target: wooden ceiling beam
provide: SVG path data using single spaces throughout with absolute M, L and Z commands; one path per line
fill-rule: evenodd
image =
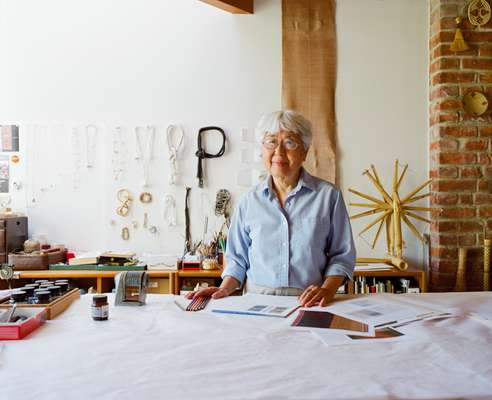
M 203 2 L 219 8 L 228 12 L 238 14 L 254 14 L 254 0 L 199 0 Z

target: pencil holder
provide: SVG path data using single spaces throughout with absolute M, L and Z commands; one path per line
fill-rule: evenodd
M 204 258 L 202 261 L 202 269 L 207 270 L 213 270 L 218 269 L 219 265 L 218 260 L 214 257 L 207 257 L 209 258 Z

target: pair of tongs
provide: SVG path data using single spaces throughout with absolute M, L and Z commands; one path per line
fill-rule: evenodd
M 0 317 L 0 323 L 8 323 L 13 322 L 13 318 L 16 310 L 16 303 L 13 303 L 10 309 L 3 313 Z

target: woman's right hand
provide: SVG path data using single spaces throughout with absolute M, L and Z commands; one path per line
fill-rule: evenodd
M 188 299 L 193 299 L 197 297 L 212 297 L 213 299 L 217 299 L 225 297 L 227 297 L 229 294 L 228 290 L 224 288 L 216 287 L 207 287 L 209 288 L 204 288 L 197 291 L 191 292 L 186 294 L 185 297 Z

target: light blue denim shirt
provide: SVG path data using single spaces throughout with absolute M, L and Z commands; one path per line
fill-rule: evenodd
M 334 185 L 310 175 L 303 169 L 297 186 L 286 198 L 283 210 L 271 185 L 271 176 L 241 198 L 235 210 L 229 231 L 225 257 L 226 266 L 221 277 L 232 276 L 243 284 L 246 276 L 254 285 L 272 288 L 289 287 L 303 289 L 312 284 L 321 285 L 326 277 L 332 275 L 342 275 L 352 280 L 356 254 L 349 218 L 341 193 Z

